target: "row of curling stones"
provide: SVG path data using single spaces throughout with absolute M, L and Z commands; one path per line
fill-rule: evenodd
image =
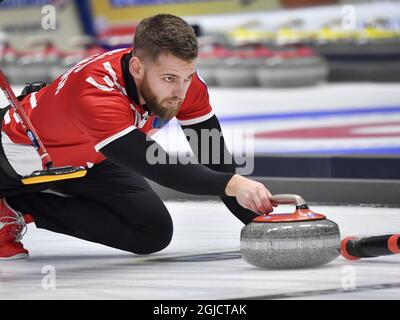
M 303 198 L 298 195 L 288 194 L 279 194 L 271 197 L 271 202 L 278 204 L 296 204 L 296 210 L 290 214 L 266 214 L 256 217 L 253 221 L 242 228 L 241 233 L 240 246 L 242 258 L 247 262 L 252 265 L 262 268 L 287 269 L 313 267 L 327 264 L 339 256 L 341 244 L 339 226 L 334 222 L 327 219 L 324 215 L 312 212 Z

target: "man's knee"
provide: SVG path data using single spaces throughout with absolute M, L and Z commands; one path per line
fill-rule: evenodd
M 132 243 L 132 250 L 129 250 L 136 254 L 149 254 L 157 252 L 162 250 L 166 248 L 170 243 L 172 239 L 173 233 L 173 225 L 172 220 L 169 215 L 160 221 L 155 221 L 150 225 L 145 226 L 141 229 L 140 233 L 140 237 L 135 236 L 136 239 L 139 238 L 142 240 L 137 243 Z M 138 232 L 137 230 L 133 232 Z

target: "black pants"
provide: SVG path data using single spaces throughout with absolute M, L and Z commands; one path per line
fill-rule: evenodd
M 125 171 L 106 160 L 90 169 L 85 177 L 77 179 L 66 180 L 55 183 L 17 188 L 8 193 L 4 194 L 11 207 L 23 213 L 28 213 L 33 216 L 37 227 L 64 234 L 139 254 L 147 254 L 161 250 L 169 244 L 172 237 L 173 229 L 172 221 L 168 211 L 160 198 L 151 188 L 142 176 Z M 67 197 L 39 191 L 49 189 L 69 196 Z M 6 195 L 10 192 L 11 196 Z
M 82 178 L 25 186 L 13 175 L 0 145 L 0 198 L 6 198 L 11 207 L 24 214 L 31 214 L 34 218 L 37 227 L 83 239 L 138 254 L 146 254 L 156 252 L 167 247 L 171 240 L 173 232 L 173 224 L 169 213 L 162 201 L 141 175 L 125 170 L 106 160 L 90 168 L 86 176 Z M 67 197 L 45 192 L 45 190 L 51 190 L 68 196 Z

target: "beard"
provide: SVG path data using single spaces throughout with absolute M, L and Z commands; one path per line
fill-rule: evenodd
M 141 94 L 146 102 L 146 108 L 153 113 L 163 120 L 171 120 L 178 112 L 183 101 L 177 97 L 171 97 L 163 99 L 160 101 L 156 95 L 152 90 L 147 80 L 147 77 L 145 77 L 139 89 Z

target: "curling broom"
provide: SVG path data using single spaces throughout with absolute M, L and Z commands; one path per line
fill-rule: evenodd
M 340 254 L 348 260 L 357 260 L 361 258 L 370 258 L 389 255 L 400 254 L 400 233 L 395 234 L 391 234 L 357 238 L 359 237 L 347 237 L 341 241 L 341 245 Z

